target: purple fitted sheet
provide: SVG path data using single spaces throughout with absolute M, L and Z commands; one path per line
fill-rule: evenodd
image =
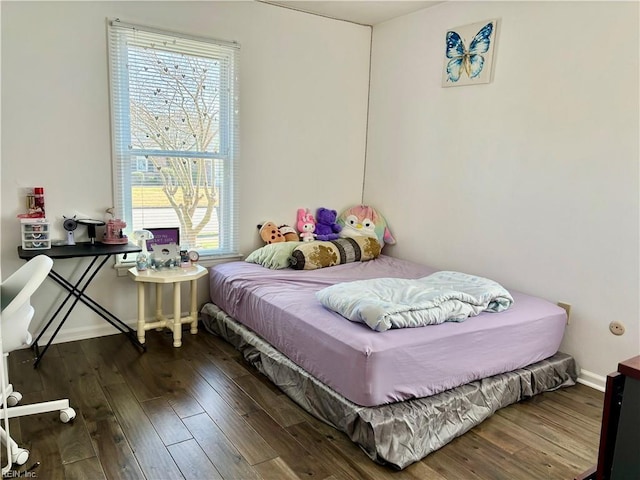
M 334 312 L 325 309 L 314 296 L 317 290 L 340 282 L 382 277 L 419 278 L 434 272 L 432 268 L 383 255 L 369 262 L 356 262 L 312 271 L 270 270 L 252 263 L 234 262 L 219 265 L 210 269 L 210 286 L 211 300 L 229 315 L 255 332 L 295 363 L 352 402 L 366 407 L 429 396 L 483 378 L 518 369 L 549 357 L 557 352 L 564 332 L 566 317 L 564 310 L 548 301 L 513 291 L 514 305 L 502 313 L 483 313 L 459 323 L 447 322 L 443 324 L 376 332 L 361 324 L 351 322 Z

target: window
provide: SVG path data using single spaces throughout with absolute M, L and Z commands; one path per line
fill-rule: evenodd
M 203 255 L 232 255 L 238 252 L 237 225 L 238 215 L 236 177 L 238 169 L 238 60 L 239 48 L 237 44 L 174 34 L 140 26 L 125 24 L 116 19 L 108 24 L 112 115 L 114 189 L 117 215 L 125 220 L 130 231 L 146 228 L 179 227 L 182 247 L 197 250 Z

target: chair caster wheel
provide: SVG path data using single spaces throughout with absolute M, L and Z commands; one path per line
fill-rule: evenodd
M 7 406 L 12 407 L 16 405 L 20 402 L 22 398 L 22 394 L 19 392 L 15 391 L 13 392 L 7 396 L 6 400 Z
M 60 411 L 60 419 L 62 423 L 67 423 L 74 419 L 76 417 L 76 413 L 74 409 L 72 408 L 68 408 Z
M 12 450 L 12 456 L 11 454 L 12 459 L 12 463 L 18 465 L 22 465 L 26 463 L 29 457 L 29 451 L 25 449 L 19 448 Z

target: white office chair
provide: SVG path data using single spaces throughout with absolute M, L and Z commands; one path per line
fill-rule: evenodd
M 2 467 L 2 475 L 8 472 L 13 464 L 22 465 L 27 461 L 29 454 L 28 450 L 20 448 L 10 436 L 9 429 L 9 418 L 60 410 L 60 420 L 65 423 L 75 418 L 76 413 L 69 405 L 68 399 L 45 402 L 21 406 L 14 406 L 21 400 L 22 396 L 19 392 L 13 390 L 13 386 L 8 381 L 7 357 L 10 352 L 30 345 L 32 338 L 28 328 L 35 311 L 30 303 L 30 297 L 45 279 L 52 268 L 53 261 L 45 255 L 38 255 L 30 260 L 1 284 L 0 342 L 2 358 L 2 368 L 0 368 L 0 381 L 1 385 L 0 412 L 4 421 L 4 428 L 0 427 L 0 439 L 7 449 L 8 463 Z

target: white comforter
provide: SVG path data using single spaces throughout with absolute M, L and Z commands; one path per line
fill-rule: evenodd
M 341 283 L 322 289 L 316 293 L 317 298 L 327 308 L 335 311 L 351 321 L 363 323 L 377 331 L 385 331 L 392 328 L 415 327 L 438 324 L 448 321 L 459 322 L 484 311 L 499 312 L 508 308 L 514 301 L 509 292 L 496 282 L 485 278 L 454 271 L 441 271 L 419 279 L 382 278 Z

